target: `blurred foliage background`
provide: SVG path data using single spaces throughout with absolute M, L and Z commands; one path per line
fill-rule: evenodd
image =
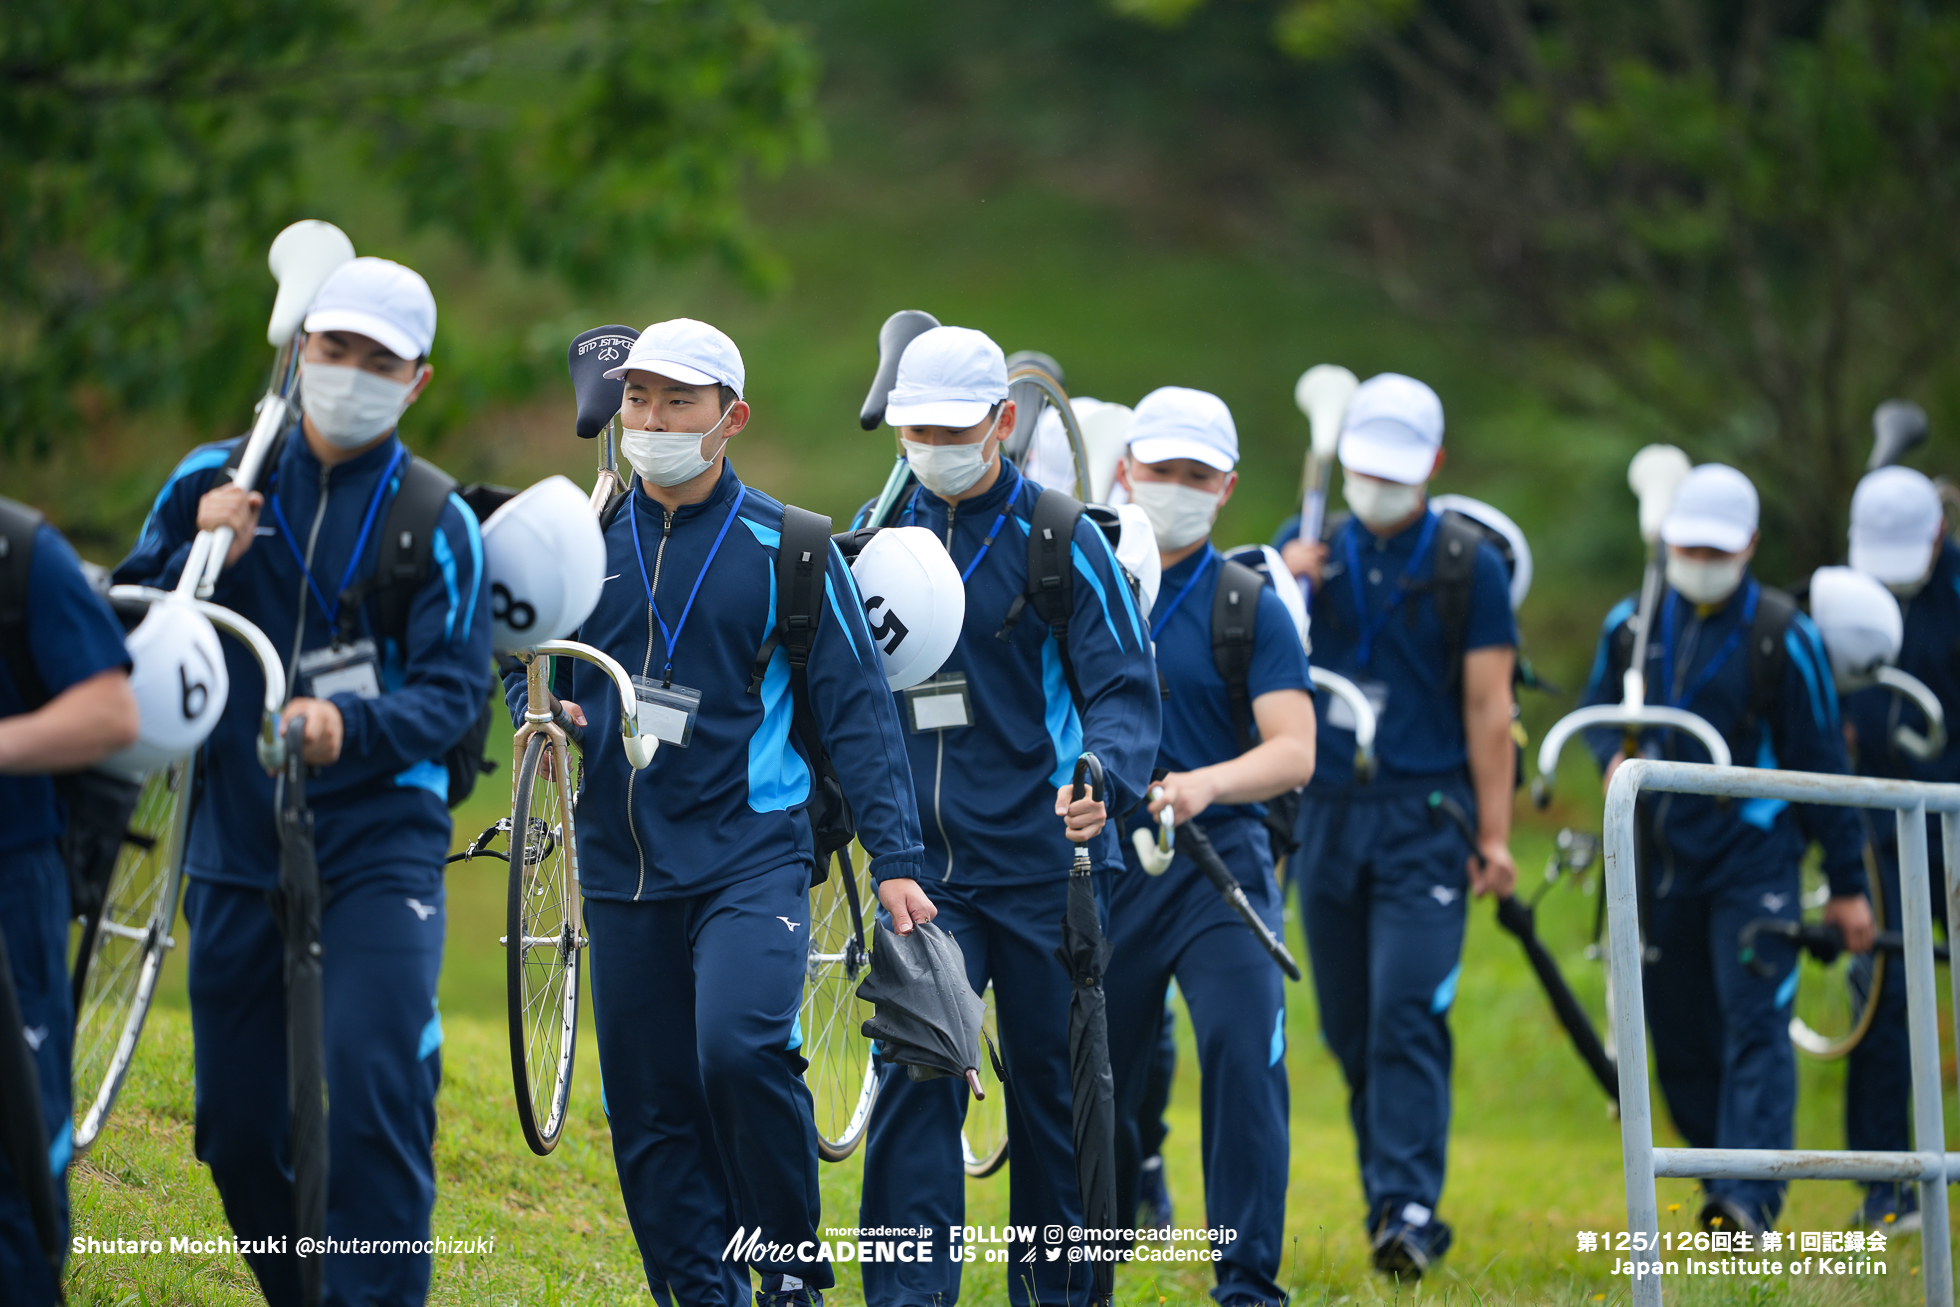
M 1740 464 L 1765 492 L 1763 575 L 1786 582 L 1837 556 L 1874 404 L 1896 394 L 1928 406 L 1935 436 L 1916 462 L 1951 468 L 1960 264 L 1960 4 L 1939 0 L 977 0 L 951 7 L 878 0 L 170 0 L 106 6 L 20 0 L 0 10 L 0 463 L 7 493 L 41 504 L 96 559 L 119 556 L 172 463 L 193 443 L 243 430 L 267 365 L 265 244 L 289 220 L 317 215 L 430 276 L 441 310 L 434 385 L 403 426 L 406 439 L 460 477 L 518 483 L 557 470 L 587 480 L 590 456 L 572 437 L 563 347 L 583 327 L 692 314 L 728 328 L 746 353 L 758 418 L 733 453 L 744 475 L 782 496 L 841 516 L 875 490 L 890 459 L 889 433 L 861 434 L 854 420 L 884 316 L 914 306 L 1060 358 L 1073 391 L 1128 402 L 1167 382 L 1217 390 L 1239 417 L 1246 473 L 1220 534 L 1264 539 L 1296 499 L 1307 428 L 1289 402 L 1293 378 L 1316 361 L 1424 376 L 1445 398 L 1451 458 L 1440 487 L 1484 496 L 1516 516 L 1534 541 L 1540 579 L 1521 616 L 1537 662 L 1568 689 L 1584 677 L 1599 616 L 1638 574 L 1626 457 L 1655 438 Z

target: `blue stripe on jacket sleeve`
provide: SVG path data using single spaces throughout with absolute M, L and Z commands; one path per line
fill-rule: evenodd
M 1139 647 L 1144 643 L 1143 625 L 1136 608 L 1130 587 L 1125 580 L 1125 572 L 1103 532 L 1098 528 L 1093 531 L 1094 538 L 1101 544 L 1104 556 L 1108 562 L 1111 574 L 1125 610 L 1129 616 L 1132 630 Z M 1079 551 L 1076 557 L 1081 558 Z
M 229 458 L 234 442 L 197 449 L 185 457 L 177 466 L 156 496 L 139 538 L 147 538 L 179 481 L 198 472 L 222 466 Z
M 480 528 L 475 513 L 453 492 L 449 497 L 450 502 L 457 510 L 464 525 L 464 532 L 470 547 L 472 573 L 468 596 L 460 629 L 467 635 L 473 624 L 475 606 L 478 593 L 482 588 L 484 571 Z
M 1634 614 L 1635 600 L 1627 597 L 1610 609 L 1602 625 L 1601 637 L 1587 684 L 1581 698 L 1582 704 L 1592 701 L 1594 695 L 1600 691 L 1607 667 L 1612 634 Z M 1619 696 L 1616 692 L 1608 697 L 1616 701 Z
M 810 795 L 811 777 L 807 764 L 789 743 L 794 708 L 786 651 L 779 646 L 773 651 L 759 690 L 763 708 L 763 721 L 749 742 L 749 807 L 756 812 L 785 811 L 805 801 Z M 774 566 L 769 569 L 769 597 L 764 630 L 773 630 L 776 622 L 777 586 Z M 764 529 L 742 520 L 760 537 Z
M 837 623 L 845 632 L 855 659 L 862 664 L 863 652 L 859 649 L 855 633 L 841 608 L 827 569 L 825 580 L 826 596 Z M 863 612 L 863 602 L 856 590 L 854 576 L 848 565 L 844 563 L 841 553 L 833 542 L 831 549 L 832 559 L 842 571 L 846 579 L 845 584 L 850 593 L 851 602 L 857 612 Z
M 1833 688 L 1827 678 L 1824 683 L 1827 688 L 1820 689 L 1820 676 L 1807 641 L 1801 637 L 1797 625 L 1794 621 L 1785 638 L 1786 647 L 1793 663 L 1799 670 L 1806 685 L 1813 719 L 1820 734 L 1829 734 L 1836 716 Z M 1826 694 L 1832 696 L 1827 709 Z M 1799 615 L 1799 620 L 1809 624 Z
M 445 534 L 439 528 L 433 533 L 432 548 L 433 558 L 443 579 L 448 597 L 448 606 L 445 617 L 444 634 L 445 644 L 453 640 L 456 619 L 461 602 L 458 587 L 456 561 Z

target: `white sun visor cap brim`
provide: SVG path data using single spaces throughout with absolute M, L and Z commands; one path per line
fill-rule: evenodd
M 1136 406 L 1129 428 L 1129 452 L 1138 462 L 1154 464 L 1181 458 L 1196 460 L 1221 471 L 1232 471 L 1238 459 L 1238 438 L 1228 406 L 1214 394 L 1184 387 L 1162 387 L 1145 396 Z
M 402 359 L 415 360 L 429 355 L 436 328 L 436 305 L 426 281 L 410 268 L 386 259 L 367 257 L 354 259 L 335 270 L 320 287 L 302 325 L 307 333 L 346 331 L 368 336 Z
M 966 327 L 934 327 L 910 341 L 901 357 L 885 414 L 887 423 L 894 427 L 938 426 L 956 429 L 970 428 L 984 419 L 990 409 L 1008 398 L 1007 371 L 1003 351 L 987 334 Z
M 689 386 L 727 385 L 741 398 L 744 392 L 745 370 L 741 354 L 731 338 L 713 326 L 695 319 L 679 318 L 649 325 L 635 341 L 624 362 L 602 374 L 608 379 L 623 379 L 630 371 L 643 371 L 668 377 Z
M 1919 580 L 1928 570 L 1944 526 L 1939 493 L 1929 478 L 1914 469 L 1893 466 L 1870 473 L 1859 482 L 1852 501 L 1849 540 L 1849 565 L 1887 584 L 1903 584 Z
M 1439 396 L 1424 382 L 1400 374 L 1382 373 L 1361 384 L 1349 401 L 1337 450 L 1338 459 L 1345 470 L 1402 484 L 1417 485 L 1430 479 L 1443 442 L 1444 416 Z

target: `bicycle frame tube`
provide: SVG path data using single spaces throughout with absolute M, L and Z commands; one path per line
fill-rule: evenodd
M 599 435 L 598 470 L 591 498 L 591 506 L 596 514 L 602 511 L 615 492 L 626 487 L 628 483 L 620 474 L 616 456 L 617 438 L 621 425 L 620 416 L 616 413 Z
M 264 683 L 262 718 L 257 747 L 259 761 L 270 771 L 275 771 L 284 764 L 284 743 L 278 728 L 280 715 L 285 703 L 284 695 L 286 676 L 283 661 L 271 642 L 257 626 L 231 610 L 205 600 L 187 597 L 181 589 L 174 593 L 143 586 L 112 586 L 109 598 L 151 603 L 166 602 L 187 602 L 220 630 L 234 637 L 246 646 L 260 666 Z
M 620 729 L 624 751 L 629 762 L 637 770 L 651 763 L 660 743 L 655 736 L 637 734 L 627 706 L 638 703 L 631 677 L 617 662 L 598 649 L 573 641 L 547 641 L 515 655 L 528 665 L 526 727 L 520 730 L 515 747 L 521 757 L 522 742 L 529 727 L 551 724 L 548 693 L 538 655 L 564 656 L 579 659 L 595 665 L 611 677 L 621 702 Z

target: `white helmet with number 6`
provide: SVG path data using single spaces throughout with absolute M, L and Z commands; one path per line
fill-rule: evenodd
M 136 778 L 190 755 L 204 743 L 222 715 L 228 696 L 228 673 L 218 634 L 208 619 L 186 602 L 156 602 L 124 642 L 133 664 L 129 681 L 139 709 L 140 725 L 137 741 L 104 760 L 103 769 Z
M 939 670 L 959 639 L 964 621 L 964 588 L 959 573 L 936 534 L 920 526 L 882 529 L 864 546 L 852 564 L 853 577 L 860 594 L 871 635 L 879 647 L 888 685 L 894 692 L 919 684 Z
M 571 635 L 596 606 L 605 577 L 605 546 L 601 528 L 585 494 L 565 476 L 554 476 L 537 483 L 497 509 L 482 527 L 483 560 L 491 585 L 493 649 L 501 654 Z
M 1811 615 L 1826 648 L 1837 689 L 1847 692 L 1872 685 L 1878 668 L 1896 660 L 1903 641 L 1903 616 L 1895 596 L 1873 576 L 1848 567 L 1823 567 L 1813 573 L 1809 594 Z

